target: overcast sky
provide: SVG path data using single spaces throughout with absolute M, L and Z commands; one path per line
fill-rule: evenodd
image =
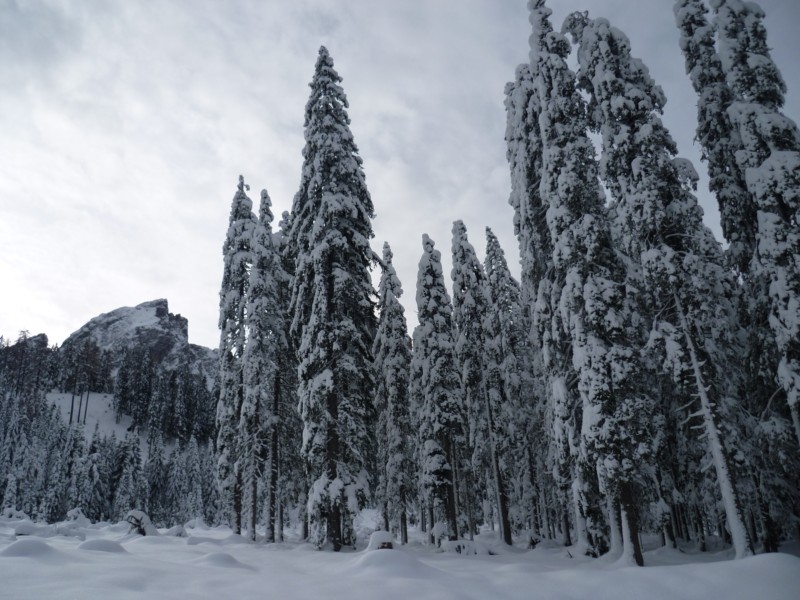
M 516 65 L 527 60 L 529 27 L 525 0 L 0 0 L 0 334 L 13 339 L 20 330 L 46 334 L 56 344 L 96 314 L 162 297 L 168 298 L 171 311 L 188 317 L 190 342 L 215 347 L 218 343 L 217 317 L 223 240 L 239 173 L 244 175 L 256 205 L 261 188 L 269 189 L 277 213 L 289 209 L 300 178 L 304 107 L 319 45 L 327 45 L 350 103 L 350 117 L 376 210 L 374 250 L 386 240 L 393 246 L 411 327 L 415 324 L 414 289 L 423 233 L 429 234 L 442 252 L 448 277 L 452 220 L 464 219 L 472 242 L 482 258 L 487 224 L 499 236 L 515 274 L 519 273 L 517 242 L 513 235 L 505 145 L 504 84 L 513 78 Z M 685 75 L 670 0 L 550 0 L 556 29 L 571 10 L 589 10 L 592 17 L 604 16 L 630 36 L 634 55 L 643 59 L 668 96 L 665 119 L 681 150 L 705 174 L 693 142 L 696 98 Z M 770 45 L 789 88 L 786 115 L 800 120 L 800 1 L 763 0 Z M 718 215 L 703 183 L 699 194 L 709 224 L 719 236 Z

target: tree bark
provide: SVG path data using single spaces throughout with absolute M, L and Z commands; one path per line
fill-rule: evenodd
M 627 555 L 632 557 L 637 566 L 644 566 L 644 562 L 639 537 L 639 531 L 638 522 L 631 484 L 627 482 L 621 482 L 619 489 L 619 501 L 623 535 L 623 555 Z

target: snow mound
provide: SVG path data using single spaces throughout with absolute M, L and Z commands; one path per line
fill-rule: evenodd
M 221 552 L 217 552 L 215 553 L 210 553 L 194 560 L 194 562 L 216 567 L 229 568 L 234 568 L 255 571 L 256 569 L 237 560 L 236 558 L 229 554 Z
M 67 561 L 67 557 L 57 550 L 53 548 L 47 543 L 39 539 L 29 538 L 14 541 L 0 552 L 0 556 L 9 557 L 21 557 L 34 559 L 49 563 L 63 563 Z
M 133 547 L 159 547 L 170 546 L 181 542 L 177 538 L 170 536 L 160 536 L 156 537 L 152 536 L 138 536 L 132 537 L 122 540 L 126 546 Z
M 187 545 L 198 545 L 204 543 L 209 543 L 217 545 L 221 545 L 222 543 L 221 539 L 204 536 L 190 536 L 187 540 Z
M 353 563 L 352 572 L 367 575 L 371 577 L 390 578 L 424 579 L 443 575 L 439 571 L 426 565 L 413 556 L 400 549 L 396 549 L 389 551 L 367 551 L 360 553 Z
M 45 525 L 38 525 L 30 521 L 24 521 L 14 526 L 14 531 L 17 536 L 51 537 L 55 535 L 55 531 L 51 526 Z
M 175 537 L 188 537 L 184 527 L 181 525 L 177 525 L 170 528 L 163 532 L 162 535 L 166 536 Z
M 85 550 L 112 553 L 127 553 L 127 550 L 118 542 L 112 540 L 102 539 L 94 539 L 83 542 L 76 547 L 80 550 Z

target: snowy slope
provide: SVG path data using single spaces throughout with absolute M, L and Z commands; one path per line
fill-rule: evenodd
M 494 556 L 466 556 L 436 553 L 417 541 L 401 549 L 335 553 L 314 551 L 307 545 L 292 541 L 273 545 L 253 544 L 223 528 L 187 528 L 188 537 L 130 535 L 126 524 L 82 526 L 39 526 L 28 521 L 0 517 L 0 597 L 17 600 L 37 600 L 79 598 L 149 599 L 279 598 L 283 600 L 314 598 L 358 600 L 455 599 L 464 600 L 539 599 L 648 600 L 724 598 L 728 600 L 750 600 L 754 598 L 795 599 L 800 588 L 800 559 L 786 554 L 761 555 L 737 561 L 720 560 L 730 554 L 695 556 L 663 549 L 645 554 L 649 568 L 621 567 L 595 560 L 568 558 L 563 549 L 543 548 Z
M 81 405 L 81 421 L 84 425 L 84 433 L 89 442 L 97 424 L 100 435 L 110 436 L 113 432 L 118 440 L 123 440 L 132 421 L 131 417 L 125 415 L 121 416 L 119 423 L 116 422 L 113 406 L 113 396 L 109 394 L 89 393 L 87 406 L 87 395 L 84 394 L 82 400 L 78 395 L 74 396 L 70 393 L 54 393 L 47 394 L 47 400 L 59 408 L 65 423 L 69 423 L 70 412 L 72 408 L 74 423 L 78 421 L 77 411 Z M 86 417 L 84 422 L 83 413 L 85 409 Z

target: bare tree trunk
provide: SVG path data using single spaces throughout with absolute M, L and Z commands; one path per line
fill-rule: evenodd
M 453 441 L 446 438 L 446 455 L 451 464 L 451 483 L 446 487 L 445 502 L 445 509 L 446 519 L 449 531 L 448 536 L 449 540 L 454 540 L 458 539 L 458 525 L 457 521 L 458 515 L 458 500 L 457 496 L 458 476 L 457 457 Z
M 402 545 L 408 544 L 407 514 L 405 508 L 402 508 L 400 516 L 400 540 Z
M 73 424 L 73 419 L 74 403 L 76 387 L 77 384 L 74 385 L 71 397 L 71 403 L 69 421 L 69 425 Z
M 279 463 L 279 446 L 278 441 L 279 431 L 277 422 L 278 408 L 278 401 L 281 392 L 280 379 L 280 375 L 276 373 L 273 383 L 272 414 L 272 422 L 270 423 L 269 440 L 269 462 L 266 485 L 267 489 L 267 504 L 266 541 L 271 543 L 276 540 L 275 530 L 276 522 L 277 496 L 277 487 Z
M 614 556 L 622 556 L 623 548 L 622 532 L 620 526 L 618 501 L 610 494 L 607 498 L 607 510 L 608 514 L 610 531 L 609 542 L 610 547 L 608 552 Z
M 512 545 L 510 519 L 509 518 L 508 497 L 499 464 L 497 445 L 497 441 L 494 429 L 495 424 L 491 404 L 488 393 L 484 389 L 483 394 L 487 411 L 490 448 L 490 457 L 492 465 L 496 495 L 496 500 L 498 511 L 498 522 L 504 543 L 508 545 Z
M 242 497 L 243 491 L 242 489 L 243 485 L 241 469 L 237 469 L 234 486 L 233 493 L 234 526 L 234 532 L 237 534 L 241 534 L 242 528 L 242 510 L 243 506 Z
M 254 474 L 250 485 L 251 489 L 250 500 L 250 529 L 249 536 L 251 540 L 255 542 L 256 538 L 256 526 L 258 518 L 257 504 L 258 498 L 258 492 L 257 477 L 255 477 L 255 467 L 253 471 Z
M 562 527 L 563 543 L 565 547 L 572 545 L 572 541 L 570 531 L 569 512 L 569 501 L 565 498 L 563 505 L 561 509 L 562 513 Z
M 694 375 L 696 392 L 700 400 L 701 410 L 707 442 L 713 461 L 731 535 L 737 558 L 741 558 L 753 554 L 753 548 L 742 519 L 738 495 L 731 478 L 730 469 L 724 450 L 711 400 L 708 395 L 705 380 L 683 308 L 676 293 L 674 298 L 681 322 L 682 328 Z
M 435 526 L 433 500 L 431 499 L 428 503 L 429 527 L 429 543 L 432 545 L 436 543 L 434 532 Z
M 80 422 L 83 400 L 83 390 L 81 389 L 79 393 L 79 402 L 76 422 Z
M 627 482 L 622 482 L 619 488 L 620 502 L 619 500 L 623 537 L 623 555 L 631 557 L 637 566 L 644 566 L 643 558 L 639 536 L 638 520 L 633 499 L 633 492 L 631 488 L 631 484 Z

